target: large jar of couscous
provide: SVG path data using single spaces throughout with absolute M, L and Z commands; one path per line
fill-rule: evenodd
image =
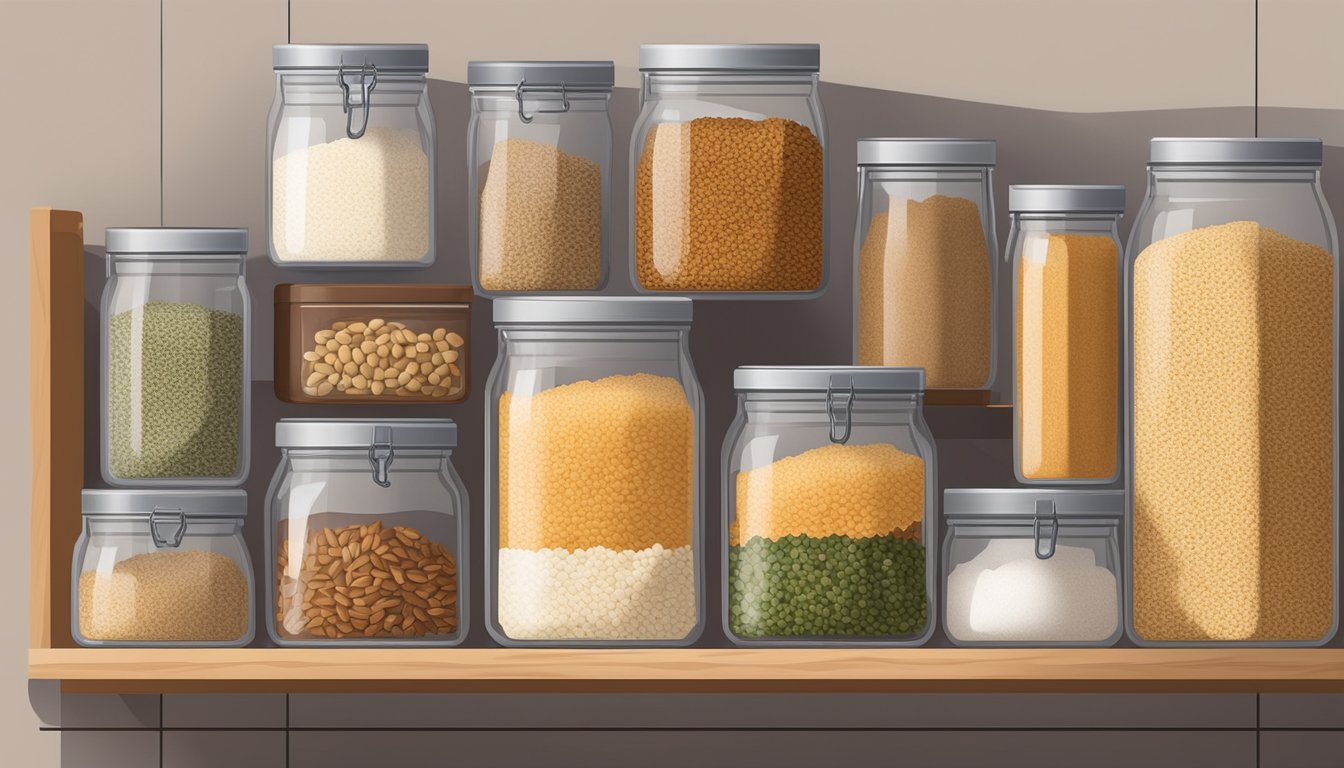
M 738 645 L 919 645 L 929 640 L 933 627 L 936 570 L 933 561 L 937 529 L 933 522 L 937 483 L 934 441 L 922 417 L 924 373 L 921 369 L 880 367 L 742 367 L 734 372 L 738 411 L 724 444 L 723 479 L 724 537 L 723 568 L 725 632 Z
M 501 350 L 487 384 L 487 624 L 490 634 L 503 645 L 591 645 L 680 646 L 695 641 L 703 625 L 701 475 L 702 394 L 687 351 L 691 301 L 682 297 L 502 298 L 493 305 Z
M 1127 247 L 1129 468 L 1131 635 L 1140 644 L 1323 645 L 1338 626 L 1337 497 L 1338 398 L 1337 361 L 1339 303 L 1337 233 L 1320 185 L 1322 142 L 1298 139 L 1152 139 L 1150 151 L 1148 193 Z

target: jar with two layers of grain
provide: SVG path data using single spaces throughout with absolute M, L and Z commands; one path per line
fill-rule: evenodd
M 992 185 L 997 144 L 991 140 L 879 138 L 858 141 L 859 201 L 854 255 L 855 261 L 854 302 L 855 311 L 854 360 L 859 365 L 904 366 L 924 368 L 929 403 L 987 403 L 1002 343 L 998 336 L 998 257 Z
M 697 298 L 807 298 L 819 295 L 825 288 L 828 265 L 825 240 L 826 202 L 826 125 L 817 91 L 820 53 L 818 45 L 647 45 L 640 47 L 641 109 L 631 143 L 631 227 L 632 281 L 639 291 L 695 294 Z
M 692 301 L 678 297 L 502 298 L 493 304 L 500 351 L 487 386 L 487 592 L 489 633 L 503 645 L 586 645 L 683 646 L 695 641 L 703 625 L 702 508 L 702 395 L 687 349 Z
M 103 480 L 114 486 L 238 486 L 248 475 L 250 380 L 250 302 L 243 275 L 249 235 L 244 229 L 112 228 L 106 231 L 107 279 L 101 302 L 101 349 L 103 392 L 101 415 Z
M 267 184 L 270 257 L 280 267 L 372 268 L 429 266 L 435 260 L 434 214 L 435 129 L 427 85 L 428 50 L 426 45 L 276 45 L 272 54 L 277 87 L 268 122 Z
M 920 369 L 871 367 L 742 367 L 734 372 L 739 411 L 724 443 L 723 462 L 725 631 L 738 645 L 921 645 L 931 637 L 936 593 L 934 555 L 937 476 L 934 440 L 922 417 L 923 373 Z
M 485 296 L 513 293 L 597 291 L 606 283 L 609 259 L 612 129 L 608 108 L 614 83 L 614 64 L 608 61 L 473 62 L 468 65 L 468 82 L 472 96 L 472 114 L 469 129 L 468 194 L 469 244 L 475 288 Z
M 1127 246 L 1127 423 L 1131 452 L 1128 464 L 1131 634 L 1142 645 L 1216 644 L 1323 645 L 1334 635 L 1338 622 L 1338 250 L 1335 224 L 1320 185 L 1322 141 L 1311 139 L 1158 139 L 1151 142 L 1147 194 Z
M 1121 262 L 1117 226 L 1125 206 L 1124 186 L 1058 185 L 1016 185 L 1009 188 L 1010 231 L 1007 254 L 1012 263 L 1015 367 L 1015 472 L 1019 482 L 1060 484 L 1113 483 L 1119 475 L 1120 412 L 1120 296 Z
M 270 487 L 266 507 L 268 630 L 273 641 L 280 646 L 453 646 L 463 641 L 466 623 L 467 495 L 450 457 L 457 444 L 457 426 L 449 419 L 283 419 L 276 425 L 276 444 L 283 456 Z

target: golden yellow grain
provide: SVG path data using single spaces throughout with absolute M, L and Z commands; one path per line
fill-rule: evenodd
M 230 556 L 203 550 L 171 551 L 165 550 L 136 555 L 114 564 L 110 571 L 89 570 L 80 575 L 78 587 L 78 621 L 81 637 L 101 641 L 180 641 L 219 642 L 243 639 L 248 629 L 251 606 L 246 576 Z
M 979 206 L 967 198 L 936 195 L 924 200 L 892 199 L 889 211 L 873 214 L 859 256 L 858 364 L 921 367 L 925 370 L 927 388 L 984 388 L 990 375 L 991 295 L 990 261 Z
M 1142 638 L 1169 641 L 1307 641 L 1322 638 L 1332 625 L 1335 542 L 1333 536 L 1333 259 L 1329 252 L 1247 220 L 1194 230 L 1153 243 L 1140 254 L 1133 269 L 1134 624 Z
M 1031 479 L 1101 479 L 1113 477 L 1117 468 L 1118 319 L 1118 252 L 1113 238 L 1105 235 L 1052 234 L 1027 238 L 1018 271 L 1018 301 L 1016 309 L 1017 399 L 1022 476 Z

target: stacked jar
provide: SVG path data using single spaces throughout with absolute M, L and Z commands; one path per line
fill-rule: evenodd
M 918 369 L 871 367 L 742 367 L 734 372 L 739 411 L 725 441 L 723 466 L 725 627 L 732 642 L 742 645 L 924 644 L 932 634 L 936 573 L 931 543 L 935 541 L 936 454 L 933 439 L 922 417 L 924 373 Z
M 987 403 L 998 360 L 996 330 L 998 271 L 992 181 L 997 144 L 991 140 L 881 138 L 858 141 L 859 201 L 855 243 L 854 360 L 859 365 L 923 367 L 930 403 Z
M 826 127 L 817 90 L 820 55 L 818 45 L 644 45 L 640 50 L 641 108 L 631 143 L 631 252 L 633 284 L 642 292 L 695 294 L 697 298 L 805 298 L 819 295 L 826 285 Z
M 1128 478 L 1131 633 L 1138 644 L 1322 645 L 1331 639 L 1338 625 L 1338 243 L 1334 222 L 1321 188 L 1322 141 L 1302 139 L 1157 139 L 1151 141 L 1147 195 L 1131 234 L 1126 255 Z
M 681 646 L 695 641 L 703 625 L 701 475 L 702 395 L 687 350 L 692 303 L 683 297 L 503 298 L 493 304 L 500 352 L 487 384 L 487 591 L 489 633 L 502 644 Z

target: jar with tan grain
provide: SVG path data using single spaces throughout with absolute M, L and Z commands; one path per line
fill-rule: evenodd
M 999 292 L 992 178 L 997 145 L 991 140 L 878 138 L 858 141 L 859 202 L 854 255 L 855 360 L 856 364 L 925 368 L 928 403 L 988 403 L 1002 342 L 996 337 Z
M 631 141 L 631 228 L 632 280 L 637 290 L 648 293 L 694 294 L 696 298 L 810 298 L 825 290 L 828 270 L 825 239 L 827 204 L 825 182 L 826 126 L 817 89 L 820 55 L 818 45 L 647 45 L 640 47 L 641 109 Z
M 1208 645 L 1313 646 L 1328 643 L 1338 625 L 1338 244 L 1334 222 L 1319 182 L 1324 149 L 1317 139 L 1157 139 L 1151 141 L 1147 197 L 1133 227 L 1126 254 L 1128 324 L 1126 345 L 1129 517 L 1131 636 L 1140 645 Z
M 467 505 L 465 489 L 449 458 L 457 443 L 457 426 L 449 419 L 283 419 L 276 425 L 276 443 L 283 453 L 267 498 L 267 625 L 272 640 L 280 646 L 453 646 L 463 641 L 467 619 L 466 599 Z

